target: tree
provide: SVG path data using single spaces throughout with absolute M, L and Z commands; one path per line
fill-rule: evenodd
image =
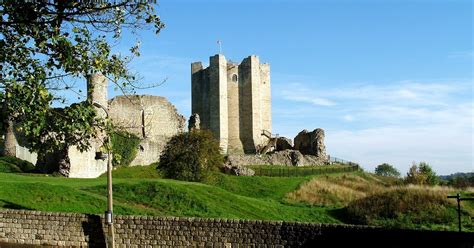
M 220 152 L 219 144 L 214 138 L 211 132 L 206 130 L 197 130 L 179 134 L 171 138 L 161 156 L 158 168 L 163 171 L 165 177 L 188 181 L 205 181 L 209 179 L 213 172 L 218 171 L 219 167 L 223 165 L 224 159 Z
M 400 176 L 400 172 L 395 168 L 391 165 L 386 163 L 385 163 L 378 165 L 375 169 L 375 174 L 382 176 L 391 177 L 398 177 Z
M 408 172 L 406 177 L 405 178 L 405 182 L 410 184 L 425 185 L 435 185 L 439 183 L 439 180 L 436 174 L 429 165 L 429 164 L 425 162 L 421 162 L 417 165 L 414 161 Z
M 124 92 L 132 92 L 136 86 L 136 76 L 126 68 L 133 57 L 140 55 L 138 44 L 130 48 L 130 55 L 124 56 L 118 53 L 112 53 L 112 44 L 120 39 L 122 30 L 135 31 L 152 25 L 157 34 L 164 26 L 156 12 L 153 4 L 148 1 L 115 1 L 111 3 L 103 1 L 58 0 L 50 1 L 20 1 L 6 0 L 0 2 L 0 115 L 3 121 L 0 125 L 1 132 L 9 130 L 14 123 L 27 141 L 28 147 L 34 151 L 44 150 L 51 151 L 60 150 L 67 145 L 75 145 L 81 150 L 86 150 L 90 146 L 88 137 L 96 136 L 96 125 L 105 126 L 104 122 L 97 119 L 94 109 L 88 101 L 60 109 L 50 107 L 55 103 L 64 103 L 66 98 L 60 93 L 64 90 L 73 90 L 73 79 L 85 79 L 94 73 L 101 73 L 114 83 L 116 87 Z M 82 96 L 84 92 L 76 92 Z
M 420 162 L 418 166 L 419 166 L 419 169 L 420 173 L 426 176 L 426 184 L 431 185 L 437 185 L 439 182 L 439 178 L 428 163 L 424 162 Z

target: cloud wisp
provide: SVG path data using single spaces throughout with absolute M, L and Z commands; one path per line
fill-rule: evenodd
M 473 82 L 469 80 L 443 80 L 426 82 L 409 80 L 385 84 L 369 84 L 345 85 L 341 87 L 298 82 L 280 85 L 275 79 L 274 101 L 282 108 L 274 109 L 274 119 L 280 121 L 274 124 L 274 130 L 292 137 L 302 128 L 311 129 L 319 126 L 326 130 L 328 150 L 330 154 L 359 162 L 369 169 L 373 169 L 379 163 L 387 162 L 395 165 L 404 172 L 412 161 L 428 161 L 438 171 L 445 174 L 460 171 L 473 171 L 473 119 Z M 334 104 L 315 104 L 310 101 L 301 101 L 300 99 L 321 99 Z

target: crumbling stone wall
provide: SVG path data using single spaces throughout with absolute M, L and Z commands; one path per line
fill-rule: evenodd
M 178 113 L 176 108 L 165 98 L 160 96 L 142 95 L 133 95 L 131 96 L 117 96 L 109 101 L 109 110 L 110 118 L 115 127 L 133 134 L 141 138 L 141 140 L 136 158 L 131 163 L 131 165 L 147 165 L 159 161 L 159 158 L 167 142 L 172 136 L 185 131 L 186 121 L 184 117 Z
M 227 162 L 232 166 L 238 166 L 261 165 L 274 165 L 297 166 L 319 166 L 326 165 L 327 161 L 316 156 L 312 155 L 305 155 L 301 154 L 298 150 L 292 150 L 288 149 L 288 150 L 274 152 L 259 156 L 260 155 L 242 154 L 232 154 L 227 156 Z
M 201 129 L 200 124 L 200 119 L 199 114 L 195 113 L 191 115 L 188 122 L 188 130 L 191 131 L 199 130 Z
M 313 155 L 322 158 L 327 158 L 326 149 L 324 142 L 325 135 L 323 129 L 318 128 L 309 133 L 306 129 L 302 131 L 295 137 L 294 142 L 294 149 L 299 150 L 302 154 Z
M 388 229 L 377 227 L 347 225 L 269 221 L 214 219 L 174 217 L 128 216 L 115 216 L 115 239 L 116 247 L 288 247 L 462 247 L 471 247 L 474 243 L 471 233 L 444 232 Z M 0 247 L 7 247 L 20 244 L 27 245 L 61 247 L 105 247 L 105 239 L 106 227 L 103 216 L 71 213 L 59 213 L 19 210 L 0 210 Z

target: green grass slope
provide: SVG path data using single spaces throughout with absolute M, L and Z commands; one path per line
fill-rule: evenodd
M 436 199 L 425 197 L 427 191 L 435 188 L 421 188 L 401 185 L 396 181 L 362 172 L 340 173 L 312 176 L 286 177 L 239 177 L 219 174 L 208 184 L 179 181 L 161 178 L 154 166 L 121 168 L 114 170 L 114 213 L 120 214 L 222 218 L 297 221 L 331 223 L 371 224 L 394 227 L 445 230 L 456 230 L 455 201 L 445 199 L 446 195 L 456 192 L 453 188 L 439 187 L 436 192 L 437 199 L 428 209 L 423 206 L 431 204 L 424 199 Z M 106 208 L 106 179 L 105 175 L 94 179 L 75 179 L 36 174 L 0 173 L 0 208 L 24 209 L 102 214 Z M 474 231 L 474 226 L 469 216 L 474 213 L 474 204 L 470 202 L 463 202 L 463 230 Z M 391 210 L 384 206 L 395 206 Z
M 258 177 L 251 178 L 220 175 L 213 184 L 192 183 L 166 179 L 146 178 L 114 178 L 114 211 L 118 214 L 141 214 L 161 216 L 191 216 L 221 218 L 302 221 L 337 223 L 341 222 L 329 214 L 330 208 L 318 208 L 296 203 L 288 203 L 284 198 L 286 192 L 294 190 L 303 182 L 310 178 L 301 177 L 276 180 L 276 178 Z M 95 179 L 72 179 L 56 177 L 37 177 L 6 173 L 0 173 L 0 207 L 9 208 L 90 213 L 102 214 L 106 206 L 106 178 L 102 177 Z M 144 176 L 141 170 L 133 171 L 127 170 L 125 174 Z

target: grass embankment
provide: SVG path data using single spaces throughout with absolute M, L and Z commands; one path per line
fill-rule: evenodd
M 254 178 L 228 176 L 220 174 L 212 184 L 192 183 L 166 179 L 149 178 L 160 176 L 151 167 L 137 167 L 135 168 L 126 168 L 114 171 L 114 209 L 116 214 L 141 214 L 161 216 L 191 216 L 204 217 L 273 220 L 309 221 L 331 223 L 340 223 L 340 221 L 330 215 L 330 208 L 317 208 L 297 203 L 290 203 L 285 200 L 285 194 L 296 189 L 300 184 L 310 179 L 309 177 L 281 178 L 254 177 Z M 7 208 L 30 209 L 46 211 L 61 211 L 103 214 L 106 204 L 106 178 L 102 177 L 95 179 L 72 179 L 56 177 L 36 177 L 6 173 L 0 173 L 0 207 Z
M 0 156 L 0 172 L 9 173 L 27 173 L 31 172 L 35 170 L 35 166 L 32 164 L 26 161 L 13 157 L 6 156 L 2 156 L 1 158 Z
M 388 226 L 392 227 L 434 229 L 455 229 L 456 225 L 454 221 L 457 216 L 456 208 L 453 200 L 447 199 L 447 195 L 452 194 L 452 189 L 444 187 L 411 186 L 407 187 L 396 187 L 370 195 L 364 198 L 349 203 L 347 209 L 347 213 L 355 223 Z M 474 230 L 474 224 L 471 220 L 470 216 L 474 215 L 474 209 L 463 205 L 462 210 L 462 223 L 465 230 Z
M 447 200 L 446 196 L 455 192 L 452 188 L 413 187 L 400 185 L 396 180 L 376 176 L 363 172 L 341 173 L 313 176 L 285 177 L 240 177 L 218 174 L 214 180 L 206 184 L 186 182 L 160 178 L 160 173 L 152 166 L 121 168 L 114 171 L 114 213 L 119 214 L 127 214 L 165 216 L 188 216 L 220 218 L 301 221 L 331 223 L 345 223 L 378 225 L 407 228 L 418 228 L 444 230 L 456 230 L 457 226 L 454 199 Z M 32 209 L 46 211 L 60 211 L 102 214 L 106 206 L 106 180 L 105 175 L 95 179 L 73 179 L 47 176 L 37 177 L 32 174 L 0 173 L 0 208 Z M 470 202 L 463 202 L 463 230 L 474 231 L 469 215 L 473 215 L 474 205 Z
M 432 229 L 443 230 L 456 230 L 457 222 L 456 201 L 446 197 L 454 194 L 460 190 L 448 187 L 441 187 L 404 185 L 393 178 L 381 177 L 366 173 L 359 173 L 339 175 L 331 175 L 315 178 L 303 184 L 296 191 L 286 194 L 289 200 L 320 207 L 327 206 L 340 207 L 339 219 L 345 222 L 359 224 L 377 225 L 402 228 Z M 474 216 L 474 208 L 472 203 L 463 201 L 462 206 L 463 211 L 462 220 L 464 230 L 474 231 L 474 224 L 470 216 Z M 473 189 L 466 189 L 463 193 L 467 195 L 474 193 Z
M 390 178 L 386 178 L 380 177 L 370 174 L 360 172 L 358 173 L 339 175 L 327 175 L 315 178 L 304 184 L 295 191 L 287 194 L 288 199 L 298 202 L 307 203 L 320 206 L 334 206 L 343 207 L 354 200 L 359 199 L 374 193 L 380 192 L 387 189 L 389 187 L 396 185 L 396 181 Z

